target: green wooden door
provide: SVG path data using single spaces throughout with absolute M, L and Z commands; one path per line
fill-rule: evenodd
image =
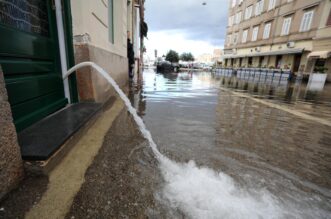
M 11 105 L 14 121 L 17 131 L 21 130 L 50 114 L 63 107 L 67 104 L 67 100 L 64 96 L 63 83 L 61 77 L 55 17 L 55 12 L 52 8 L 51 0 L 0 0 L 0 63 L 3 69 L 9 101 Z

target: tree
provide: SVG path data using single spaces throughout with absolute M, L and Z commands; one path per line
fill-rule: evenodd
M 166 54 L 166 58 L 165 59 L 170 62 L 173 63 L 177 63 L 179 60 L 179 56 L 177 52 L 173 50 L 171 50 Z
M 194 57 L 191 52 L 187 53 L 185 53 L 185 52 L 181 54 L 180 59 L 180 60 L 185 61 L 194 61 L 195 60 Z

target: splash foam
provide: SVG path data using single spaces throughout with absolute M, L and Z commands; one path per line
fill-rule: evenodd
M 250 193 L 237 185 L 231 177 L 221 172 L 217 172 L 205 167 L 197 167 L 193 161 L 182 164 L 169 160 L 163 160 L 160 164 L 162 174 L 166 182 L 162 192 L 163 198 L 174 208 L 180 209 L 183 213 L 191 218 L 283 218 L 287 213 L 269 192 L 261 190 Z

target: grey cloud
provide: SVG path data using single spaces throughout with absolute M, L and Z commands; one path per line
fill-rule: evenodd
M 150 31 L 160 31 L 175 30 L 183 32 L 188 39 L 201 40 L 207 41 L 216 46 L 221 46 L 224 42 L 227 20 L 228 0 L 146 0 L 146 18 Z M 208 4 L 205 6 L 201 5 L 204 1 Z

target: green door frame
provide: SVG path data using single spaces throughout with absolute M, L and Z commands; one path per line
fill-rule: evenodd
M 51 0 L 46 0 L 49 25 L 49 37 L 45 37 L 41 35 L 20 30 L 15 33 L 15 28 L 2 24 L 0 30 L 5 32 L 2 36 L 0 54 L 2 66 L 5 74 L 7 70 L 6 86 L 7 90 L 11 95 L 11 107 L 15 109 L 16 121 L 15 125 L 18 132 L 22 130 L 46 116 L 63 107 L 67 104 L 66 98 L 62 96 L 64 92 L 60 85 L 63 87 L 63 80 L 61 80 L 61 70 L 60 65 L 58 41 L 54 8 Z M 65 41 L 67 64 L 68 68 L 75 66 L 74 55 L 72 25 L 70 0 L 62 1 L 63 7 L 63 22 L 65 37 Z M 71 96 L 72 103 L 78 102 L 78 93 L 75 74 L 69 78 L 70 97 Z M 28 85 L 33 91 L 26 92 Z M 16 41 L 13 45 L 4 42 L 11 42 Z M 36 82 L 32 80 L 36 74 Z M 17 93 L 18 97 L 14 97 Z
M 73 42 L 72 23 L 71 4 L 71 0 L 64 0 L 66 1 L 62 1 L 63 5 L 64 14 L 63 17 L 65 40 L 66 45 L 67 65 L 69 69 L 75 65 L 74 50 Z M 75 73 L 69 76 L 69 83 L 70 95 L 72 103 L 76 103 L 79 101 L 78 98 L 77 82 Z
M 17 26 L 5 22 L 1 23 L 0 28 L 1 35 L 0 46 L 0 52 L 1 62 L 4 73 L 9 102 L 10 102 L 15 125 L 18 132 L 24 129 L 48 115 L 63 107 L 67 104 L 67 100 L 64 96 L 63 81 L 61 78 L 60 61 L 58 57 L 59 46 L 57 46 L 58 42 L 56 31 L 56 25 L 55 14 L 52 10 L 52 4 L 51 0 L 44 1 L 41 6 L 47 15 L 43 19 L 47 20 L 47 26 L 48 32 L 44 35 L 34 31 L 28 31 L 22 28 L 14 28 Z M 10 11 L 9 6 L 1 9 Z

